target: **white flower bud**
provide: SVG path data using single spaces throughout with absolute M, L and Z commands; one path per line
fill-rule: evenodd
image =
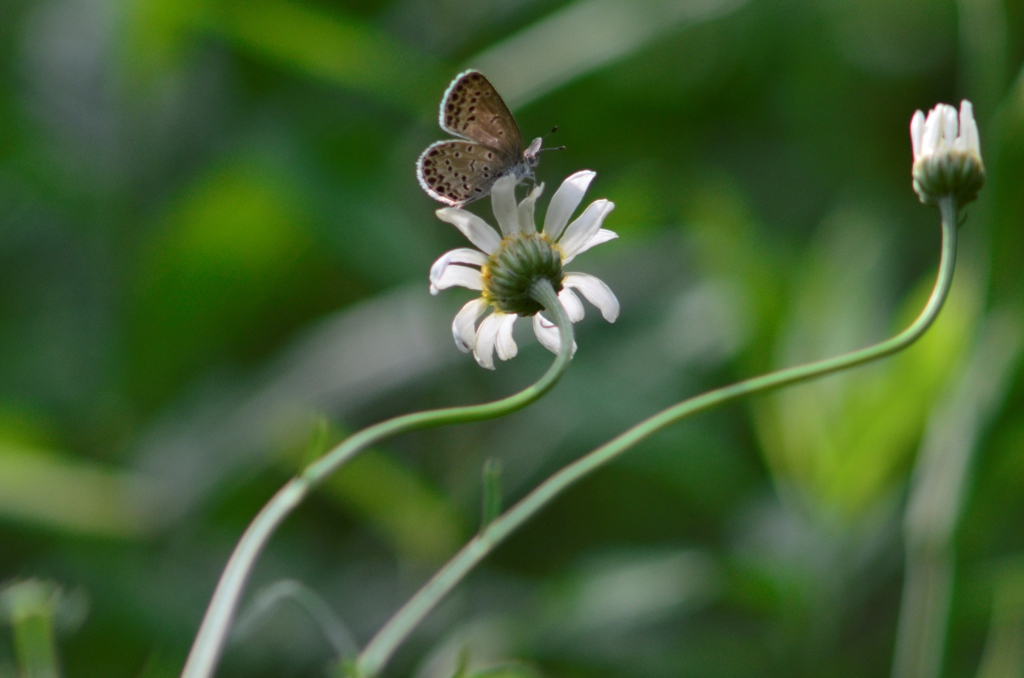
M 973 114 L 972 104 L 964 99 L 958 116 L 955 108 L 946 104 L 939 104 L 928 113 L 927 118 L 919 109 L 913 116 L 910 126 L 914 157 L 912 173 L 914 188 L 923 203 L 934 204 L 942 197 L 952 197 L 959 207 L 975 199 L 985 180 L 985 171 L 981 156 L 978 129 Z

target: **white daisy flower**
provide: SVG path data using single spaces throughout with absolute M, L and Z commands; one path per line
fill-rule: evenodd
M 543 306 L 531 296 L 530 288 L 538 278 L 548 278 L 569 318 L 574 323 L 584 318 L 584 308 L 577 292 L 598 308 L 607 321 L 614 322 L 619 315 L 619 302 L 608 286 L 596 277 L 585 273 L 563 271 L 563 266 L 588 249 L 616 238 L 615 232 L 601 228 L 604 218 L 615 208 L 612 202 L 602 199 L 591 203 L 575 221 L 569 220 L 596 174 L 585 170 L 569 176 L 553 195 L 546 212 L 543 231 L 538 233 L 534 219 L 535 204 L 543 190 L 543 184 L 536 186 L 522 202 L 516 203 L 514 177 L 506 176 L 495 182 L 491 192 L 492 207 L 501 235 L 481 218 L 466 210 L 449 207 L 436 210 L 440 219 L 456 226 L 478 249 L 462 248 L 447 252 L 435 262 L 430 271 L 430 288 L 432 295 L 455 285 L 481 291 L 481 296 L 467 303 L 455 317 L 452 328 L 456 345 L 464 352 L 472 352 L 479 365 L 494 370 L 494 352 L 502 361 L 516 356 L 517 346 L 511 333 L 517 317 L 533 317 L 534 332 L 544 347 L 557 354 L 560 343 L 560 332 L 555 324 L 542 315 Z M 477 324 L 489 308 L 492 312 Z
M 948 104 L 939 104 L 928 113 L 927 118 L 919 109 L 913 116 L 910 127 L 914 158 L 912 173 L 914 188 L 923 203 L 933 204 L 943 197 L 952 197 L 961 206 L 975 199 L 985 180 L 985 173 L 981 155 L 978 128 L 974 118 L 972 103 L 963 99 L 958 117 L 956 109 Z

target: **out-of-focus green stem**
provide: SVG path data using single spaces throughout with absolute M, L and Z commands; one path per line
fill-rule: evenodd
M 59 678 L 60 672 L 57 655 L 53 623 L 55 608 L 56 587 L 48 582 L 32 580 L 14 583 L 2 592 L 3 603 L 13 628 L 14 644 L 20 678 Z
M 927 304 L 912 324 L 894 337 L 871 346 L 835 357 L 785 369 L 739 382 L 683 401 L 645 420 L 554 474 L 502 515 L 491 522 L 483 531 L 470 541 L 394 615 L 370 642 L 358 658 L 355 669 L 359 678 L 368 678 L 378 675 L 394 652 L 418 623 L 485 557 L 509 535 L 570 486 L 606 464 L 654 433 L 685 418 L 742 397 L 805 381 L 850 368 L 891 355 L 914 343 L 935 320 L 948 295 L 955 266 L 957 239 L 957 206 L 950 197 L 939 202 L 942 226 L 942 250 L 936 282 Z
M 924 545 L 914 544 L 912 549 L 908 544 L 907 558 L 892 674 L 893 678 L 934 678 L 940 675 L 944 650 L 955 568 L 955 556 L 949 544 Z
M 252 521 L 233 552 L 219 581 L 183 669 L 182 678 L 209 678 L 213 674 L 246 582 L 257 557 L 277 527 L 316 485 L 361 451 L 385 438 L 412 431 L 450 424 L 471 422 L 495 418 L 512 413 L 534 402 L 550 390 L 562 376 L 571 358 L 573 339 L 572 326 L 549 280 L 542 279 L 535 283 L 532 292 L 555 322 L 561 333 L 561 347 L 551 366 L 537 382 L 512 396 L 486 404 L 442 409 L 402 415 L 369 427 L 351 436 L 313 463 L 279 490 Z

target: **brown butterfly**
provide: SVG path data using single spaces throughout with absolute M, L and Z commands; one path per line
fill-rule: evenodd
M 432 198 L 454 207 L 460 207 L 489 194 L 494 183 L 501 176 L 513 174 L 517 182 L 532 177 L 534 168 L 538 165 L 542 138 L 537 138 L 526 148 L 523 137 L 515 120 L 505 103 L 486 77 L 477 71 L 469 70 L 458 75 L 444 94 L 440 107 L 439 124 L 443 130 L 461 138 L 434 142 L 422 153 L 417 162 L 417 177 L 422 187 Z

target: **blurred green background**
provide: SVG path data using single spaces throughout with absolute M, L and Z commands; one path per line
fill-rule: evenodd
M 946 565 L 950 610 L 943 676 L 1024 677 L 1024 236 L 1024 4 L 1018 0 L 98 0 L 0 0 L 0 581 L 39 576 L 61 586 L 55 621 L 66 676 L 177 676 L 221 567 L 248 520 L 295 469 L 351 430 L 410 410 L 493 399 L 530 383 L 552 359 L 522 326 L 520 357 L 487 373 L 455 349 L 448 326 L 468 291 L 428 295 L 427 272 L 433 259 L 464 242 L 415 182 L 414 160 L 436 138 L 438 101 L 451 78 L 467 66 L 483 70 L 512 107 L 527 139 L 560 127 L 537 175 L 551 190 L 573 170 L 597 170 L 588 198 L 608 197 L 618 205 L 606 223 L 621 239 L 586 254 L 577 266 L 608 281 L 623 303 L 621 319 L 609 327 L 592 308 L 578 329 L 579 351 L 564 381 L 542 402 L 503 420 L 404 436 L 346 466 L 283 526 L 256 569 L 249 595 L 280 601 L 244 624 L 223 658 L 222 676 L 322 676 L 346 645 L 339 626 L 320 627 L 295 601 L 330 607 L 360 644 L 478 527 L 483 463 L 499 460 L 505 497 L 512 501 L 560 466 L 675 400 L 767 369 L 826 356 L 883 338 L 918 312 L 939 256 L 938 215 L 911 191 L 908 124 L 914 109 L 973 100 L 990 181 L 969 211 L 952 299 L 922 343 L 882 364 L 713 412 L 666 430 L 569 492 L 498 551 L 431 616 L 394 659 L 389 675 L 449 678 L 462 651 L 475 668 L 518 661 L 520 676 L 886 676 L 892 664 L 907 550 Z M 0 677 L 15 676 L 11 627 L 0 626 Z

